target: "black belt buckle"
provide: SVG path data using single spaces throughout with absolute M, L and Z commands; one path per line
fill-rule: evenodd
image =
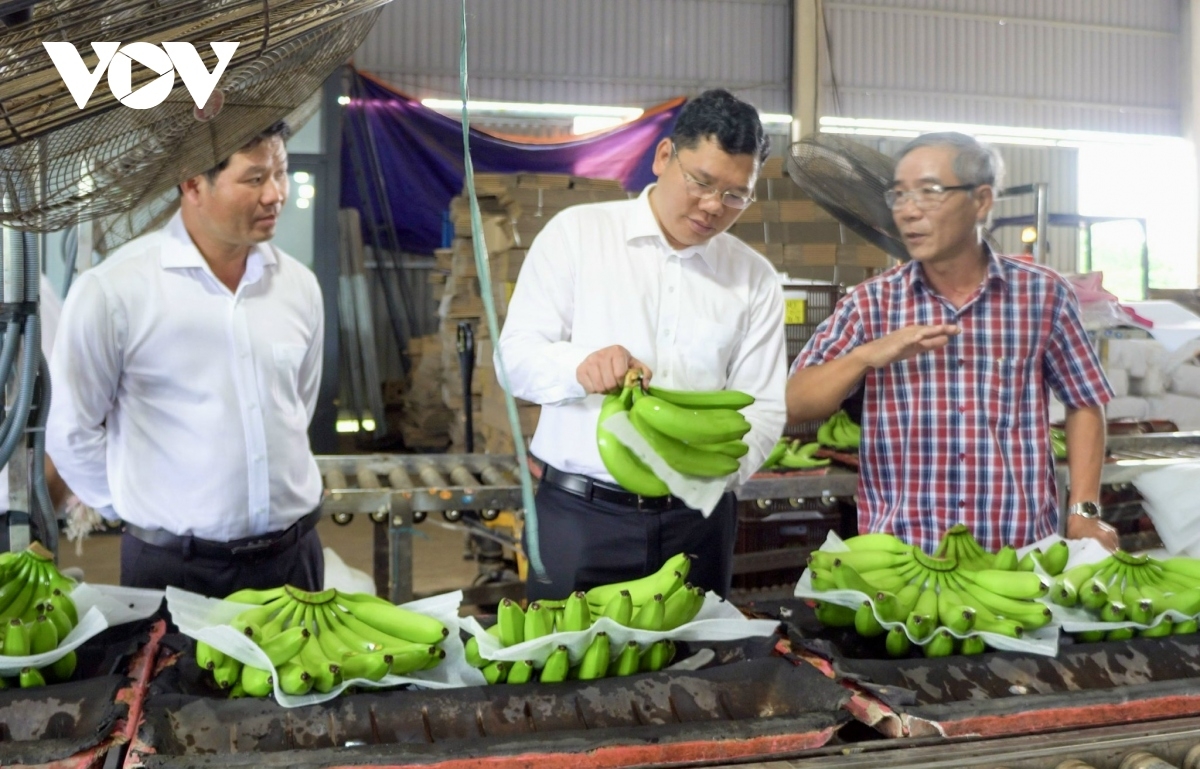
M 283 539 L 283 537 L 272 539 L 259 539 L 239 545 L 231 547 L 229 551 L 231 555 L 238 555 L 259 553 L 269 549 Z

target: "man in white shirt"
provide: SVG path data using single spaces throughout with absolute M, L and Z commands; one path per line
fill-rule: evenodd
M 674 497 L 640 498 L 619 486 L 603 466 L 596 444 L 596 427 L 603 394 L 618 389 L 628 368 L 636 367 L 660 386 L 684 390 L 736 389 L 755 395 L 757 402 L 743 411 L 753 428 L 745 439 L 750 448 L 730 486 L 746 481 L 780 437 L 785 420 L 785 347 L 783 301 L 778 275 L 767 260 L 726 231 L 751 202 L 757 172 L 770 149 L 755 108 L 722 90 L 712 90 L 686 104 L 670 136 L 657 146 L 653 169 L 659 180 L 634 200 L 572 207 L 553 218 L 532 244 L 516 285 L 498 347 L 507 367 L 514 396 L 543 405 L 531 450 L 542 473 L 536 500 L 541 554 L 549 582 L 529 581 L 529 598 L 562 598 L 572 591 L 648 574 L 679 551 L 696 555 L 688 581 L 725 595 L 730 588 L 737 519 L 736 502 L 730 491 L 707 519 Z
M 48 451 L 75 495 L 109 519 L 123 520 L 121 584 L 159 589 L 169 585 L 220 598 L 242 587 L 264 588 L 287 584 L 318 590 L 323 580 L 322 548 L 315 529 L 323 486 L 307 436 L 320 382 L 324 323 L 320 289 L 311 271 L 269 243 L 288 195 L 286 124 L 278 122 L 216 168 L 181 183 L 181 209 L 164 228 L 130 242 L 77 280 L 66 300 L 51 370 L 55 386 L 47 437 Z

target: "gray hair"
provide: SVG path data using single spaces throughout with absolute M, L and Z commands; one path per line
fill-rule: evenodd
M 921 135 L 913 139 L 900 150 L 896 157 L 897 162 L 913 150 L 923 147 L 952 147 L 958 150 L 952 166 L 954 173 L 962 184 L 992 186 L 997 192 L 1002 188 L 1004 173 L 1004 162 L 998 151 L 992 146 L 985 144 L 966 134 L 955 132 L 936 132 Z

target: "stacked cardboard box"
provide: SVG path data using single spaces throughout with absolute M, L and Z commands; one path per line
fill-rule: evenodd
M 408 348 L 412 366 L 408 382 L 401 396 L 402 408 L 398 426 L 407 448 L 415 450 L 443 451 L 450 442 L 449 429 L 454 415 L 443 403 L 438 383 L 441 378 L 441 341 L 439 335 L 429 335 L 410 339 Z
M 860 282 L 895 263 L 887 253 L 868 243 L 841 224 L 801 191 L 784 172 L 783 158 L 773 157 L 764 162 L 756 188 L 756 200 L 729 231 L 766 256 L 776 268 L 792 277 L 836 282 L 848 285 Z
M 437 252 L 438 268 L 431 280 L 442 287 L 440 332 L 442 369 L 440 381 L 443 402 L 455 413 L 450 429 L 453 451 L 465 451 L 465 415 L 460 361 L 456 345 L 459 322 L 471 323 L 475 341 L 475 368 L 472 379 L 474 451 L 510 455 L 515 449 L 504 397 L 492 360 L 493 344 L 486 324 L 472 237 L 469 201 L 461 196 L 452 200 L 450 213 L 456 236 L 451 247 Z M 550 218 L 571 205 L 627 198 L 618 182 L 551 174 L 478 174 L 475 179 L 492 288 L 499 324 L 503 324 L 511 295 L 528 247 Z M 527 445 L 536 427 L 540 406 L 518 401 L 518 415 L 523 438 Z

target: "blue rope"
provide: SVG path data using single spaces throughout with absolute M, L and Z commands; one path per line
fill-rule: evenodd
M 467 1 L 462 0 L 462 21 L 460 43 L 460 85 L 462 105 L 462 124 L 465 174 L 464 187 L 469 198 L 475 263 L 487 322 L 491 339 L 499 340 L 499 326 L 496 315 L 489 264 L 482 229 L 481 216 L 475 187 L 473 166 L 469 144 L 468 91 L 468 70 Z M 548 582 L 541 559 L 536 511 L 528 462 L 515 401 L 511 394 L 506 367 L 497 345 L 496 361 L 499 365 L 499 380 L 504 390 L 507 415 L 513 434 L 525 513 L 525 531 L 528 561 L 538 581 Z

